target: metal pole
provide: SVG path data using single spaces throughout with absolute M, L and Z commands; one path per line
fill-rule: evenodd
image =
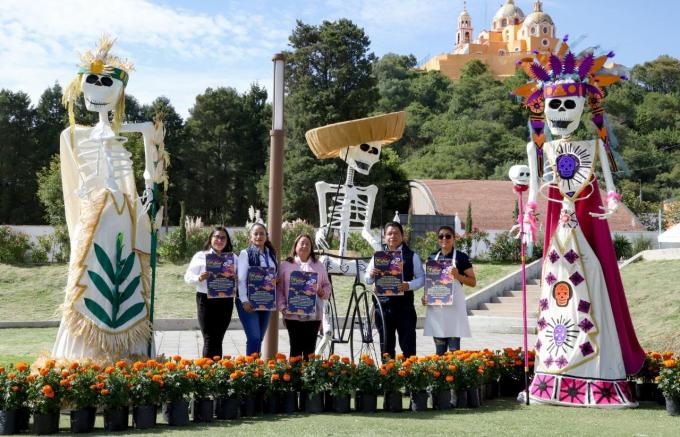
M 285 59 L 282 53 L 273 56 L 274 69 L 273 112 L 272 128 L 270 132 L 271 141 L 270 150 L 269 196 L 268 207 L 268 227 L 270 240 L 276 250 L 279 261 L 281 252 L 281 238 L 283 183 L 283 150 L 284 142 L 283 119 L 283 92 L 284 88 L 283 73 Z M 264 341 L 263 357 L 268 358 L 274 357 L 278 351 L 278 324 L 279 316 L 278 311 L 272 311 Z
M 524 230 L 524 222 L 523 218 L 524 212 L 522 194 L 522 190 L 516 190 L 518 195 L 519 213 L 518 219 L 519 223 L 520 231 L 521 261 L 522 291 L 522 304 L 523 326 L 524 367 L 525 396 L 526 400 L 526 405 L 529 405 L 529 362 L 527 316 L 527 307 L 526 272 L 526 260 L 525 253 Z

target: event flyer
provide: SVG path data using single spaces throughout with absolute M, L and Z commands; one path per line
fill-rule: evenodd
M 248 271 L 247 282 L 247 295 L 249 301 L 256 311 L 275 311 L 275 287 L 276 269 L 273 267 L 265 267 L 251 266 Z
M 452 266 L 451 260 L 428 260 L 426 264 L 425 294 L 427 305 L 453 305 L 454 280 L 447 274 L 447 269 Z
M 210 273 L 207 280 L 208 298 L 230 298 L 235 297 L 237 287 L 236 268 L 235 261 L 233 253 L 228 253 L 220 254 L 210 253 L 206 255 L 206 271 Z
M 377 295 L 384 296 L 404 295 L 398 288 L 399 284 L 403 282 L 403 257 L 401 251 L 377 251 L 374 255 L 374 267 L 381 272 L 375 279 L 375 291 Z
M 318 273 L 314 272 L 293 271 L 290 276 L 289 283 L 287 309 L 287 313 L 303 316 L 310 316 L 315 314 L 317 294 L 316 292 L 318 281 Z

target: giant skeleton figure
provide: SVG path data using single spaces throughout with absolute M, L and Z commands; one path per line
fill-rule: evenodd
M 613 183 L 612 172 L 616 167 L 611 148 L 611 135 L 601 103 L 604 96 L 604 88 L 623 77 L 604 67 L 611 54 L 597 57 L 590 53 L 578 58 L 570 51 L 565 39 L 557 52 L 549 55 L 537 55 L 522 62 L 524 69 L 533 80 L 514 91 L 532 112 L 529 123 L 532 140 L 527 146 L 530 170 L 528 203 L 524 220 L 529 229 L 534 230 L 537 193 L 545 194 L 549 201 L 545 223 L 545 238 L 536 348 L 535 373 L 530 390 L 531 401 L 564 405 L 604 407 L 635 407 L 625 375 L 636 373 L 644 362 L 644 353 L 638 343 L 630 317 L 606 219 L 618 209 L 620 198 Z M 597 140 L 576 141 L 570 136 L 577 129 L 586 101 L 592 109 L 592 120 L 598 132 Z M 603 206 L 594 169 L 599 160 L 608 192 Z M 544 124 L 546 120 L 551 133 L 561 138 L 545 142 Z M 549 169 L 543 179 L 544 158 Z
M 55 358 L 80 359 L 114 359 L 146 355 L 152 332 L 149 316 L 150 269 L 149 259 L 151 223 L 146 211 L 152 196 L 152 184 L 163 178 L 163 170 L 156 167 L 159 160 L 157 144 L 162 143 L 162 125 L 148 122 L 120 126 L 124 109 L 124 91 L 132 65 L 108 53 L 114 41 L 104 35 L 95 51 L 84 53 L 78 74 L 65 92 L 64 101 L 69 111 L 71 126 L 62 132 L 60 140 L 61 171 L 67 223 L 71 244 L 71 252 L 62 321 L 52 353 Z M 138 197 L 132 170 L 131 154 L 123 146 L 127 138 L 118 135 L 122 132 L 142 132 L 145 152 L 145 189 L 143 198 Z M 86 109 L 99 114 L 99 122 L 93 127 L 76 126 L 74 122 L 74 106 L 82 91 Z M 113 110 L 113 124 L 108 118 Z M 163 215 L 160 210 L 155 221 Z
M 326 236 L 331 232 L 337 232 L 339 237 L 339 249 L 337 253 L 340 257 L 347 257 L 347 242 L 351 232 L 361 232 L 362 237 L 376 250 L 381 250 L 380 236 L 374 235 L 371 231 L 371 223 L 378 187 L 374 185 L 363 187 L 354 184 L 355 171 L 368 176 L 372 166 L 378 162 L 382 147 L 399 139 L 403 133 L 405 122 L 405 112 L 398 112 L 338 123 L 310 130 L 306 134 L 307 142 L 317 158 L 323 159 L 341 157 L 348 165 L 345 184 L 332 184 L 322 181 L 315 183 L 319 206 L 320 226 L 315 239 L 318 247 L 327 251 L 329 247 Z M 356 275 L 356 263 L 330 256 L 326 261 L 330 272 L 349 275 Z

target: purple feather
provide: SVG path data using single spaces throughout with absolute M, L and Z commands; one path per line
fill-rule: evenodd
M 568 34 L 565 34 L 562 40 L 566 43 L 567 42 L 569 37 Z
M 564 61 L 563 70 L 564 75 L 565 74 L 573 74 L 574 72 L 576 61 L 574 54 L 571 51 L 566 54 Z
M 591 68 L 592 67 L 594 62 L 593 55 L 594 54 L 590 53 L 584 57 L 579 66 L 578 70 L 578 74 L 580 78 L 580 79 L 584 79 L 589 73 Z
M 591 94 L 596 95 L 600 97 L 603 97 L 603 93 L 602 92 L 599 88 L 589 84 L 585 84 L 585 87 L 588 94 Z
M 608 58 L 613 58 L 615 55 L 616 54 L 612 51 L 610 51 L 607 55 Z
M 535 55 L 539 54 L 539 51 L 537 49 L 533 49 L 535 50 L 532 50 L 532 53 Z
M 535 78 L 540 81 L 545 82 L 550 81 L 551 79 L 550 75 L 546 72 L 542 65 L 534 63 L 533 62 L 530 66 L 530 70 Z
M 562 72 L 562 64 L 558 56 L 551 54 L 549 58 L 550 65 L 552 73 L 552 76 L 555 77 L 561 74 Z

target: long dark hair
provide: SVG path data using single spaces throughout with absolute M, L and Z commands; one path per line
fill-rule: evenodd
M 264 229 L 266 238 L 264 245 L 270 252 L 272 257 L 276 260 L 276 252 L 274 248 L 274 247 L 269 239 L 269 236 L 268 231 L 266 227 L 263 223 L 253 223 L 248 230 L 248 234 L 249 240 L 252 232 L 255 227 L 258 226 L 262 227 Z M 250 245 L 253 246 L 252 242 L 249 242 Z
M 226 243 L 223 252 L 233 252 L 233 250 L 231 238 L 226 228 L 222 226 L 215 226 L 211 232 L 206 242 L 203 247 L 203 251 L 209 250 L 212 246 L 211 241 L 216 232 L 224 232 L 226 236 Z
M 310 241 L 311 249 L 310 257 L 315 264 L 317 262 L 317 258 L 315 252 L 316 249 L 314 241 L 309 234 L 299 234 L 296 238 L 292 246 L 286 261 L 293 263 L 296 255 L 297 255 L 296 251 L 296 247 L 298 243 L 302 238 L 306 238 Z

